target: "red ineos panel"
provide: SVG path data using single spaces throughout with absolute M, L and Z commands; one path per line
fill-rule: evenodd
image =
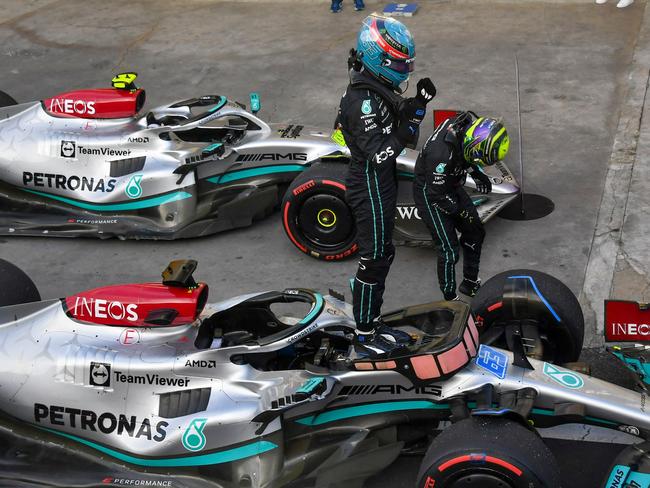
M 69 117 L 89 119 L 108 119 L 134 117 L 145 103 L 145 93 L 143 89 L 132 90 L 123 90 L 111 88 L 95 89 L 79 90 L 63 93 L 51 98 L 43 100 L 43 106 L 48 114 L 58 117 Z
M 207 300 L 208 287 L 203 283 L 194 288 L 171 287 L 156 283 L 146 283 L 144 284 L 118 285 L 99 288 L 87 291 L 65 298 L 66 311 L 72 318 L 82 321 L 96 324 L 122 326 L 134 326 L 138 327 L 147 326 L 178 325 L 190 323 L 195 320 L 200 313 Z

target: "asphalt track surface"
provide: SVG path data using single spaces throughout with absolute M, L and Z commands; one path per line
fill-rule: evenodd
M 481 272 L 483 279 L 509 268 L 531 268 L 547 271 L 563 280 L 576 293 L 580 291 L 629 64 L 645 6 L 641 1 L 624 10 L 595 8 L 591 3 L 488 3 L 477 1 L 422 3 L 420 12 L 406 22 L 416 38 L 418 57 L 414 79 L 431 75 L 439 90 L 433 108 L 469 108 L 481 113 L 503 116 L 514 140 L 507 162 L 519 179 L 513 54 L 517 53 L 521 74 L 523 131 L 526 191 L 551 197 L 557 209 L 542 221 L 514 222 L 497 218 L 488 225 Z M 263 102 L 262 119 L 331 128 L 337 104 L 346 85 L 345 61 L 363 14 L 352 12 L 349 0 L 342 15 L 329 14 L 326 3 L 252 3 L 166 0 L 135 2 L 5 0 L 0 11 L 0 88 L 21 101 L 41 99 L 69 89 L 105 86 L 115 72 L 135 69 L 148 93 L 148 107 L 191 96 L 217 92 L 245 102 L 250 91 L 259 91 Z M 0 237 L 0 256 L 17 264 L 34 278 L 44 298 L 58 297 L 105 284 L 156 280 L 167 261 L 180 258 L 199 259 L 198 278 L 210 284 L 213 301 L 253 290 L 280 289 L 294 285 L 343 291 L 356 266 L 355 259 L 326 265 L 301 254 L 289 244 L 281 227 L 278 213 L 248 228 L 199 239 L 168 242 Z M 441 298 L 435 282 L 434 254 L 431 249 L 400 247 L 387 284 L 385 309 Z M 602 470 L 619 447 L 594 443 L 572 446 L 563 441 L 551 441 L 562 464 L 567 486 L 597 487 L 598 472 L 580 461 L 588 456 Z M 403 458 L 366 486 L 410 487 L 420 461 L 415 458 Z M 597 357 L 596 374 L 618 381 L 627 380 L 617 367 Z M 368 1 L 369 11 L 384 3 Z

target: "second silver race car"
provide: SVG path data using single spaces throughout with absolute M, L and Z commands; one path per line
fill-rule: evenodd
M 267 124 L 255 115 L 260 107 L 259 96 L 252 94 L 250 112 L 241 104 L 216 95 L 199 96 L 144 111 L 145 92 L 135 86 L 133 73 L 117 75 L 111 88 L 75 90 L 39 101 L 17 104 L 8 94 L 0 94 L 0 235 L 90 236 L 147 239 L 172 239 L 199 236 L 248 225 L 282 205 L 283 224 L 291 241 L 302 251 L 321 259 L 341 259 L 356 252 L 354 220 L 345 202 L 345 179 L 349 150 L 331 138 L 332 132 L 295 124 Z M 406 149 L 397 160 L 400 183 L 396 240 L 430 240 L 430 234 L 420 220 L 410 195 L 416 152 Z M 518 186 L 505 164 L 491 169 L 493 192 L 488 195 L 473 194 L 482 220 L 488 220 L 517 195 Z M 476 187 L 468 177 L 468 190 Z

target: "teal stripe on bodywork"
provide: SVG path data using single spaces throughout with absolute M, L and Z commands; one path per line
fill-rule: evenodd
M 155 197 L 128 202 L 111 204 L 94 204 L 78 201 L 61 196 L 24 188 L 24 191 L 44 197 L 63 202 L 86 210 L 101 211 L 112 211 L 135 210 L 159 206 L 164 204 L 189 198 L 193 195 L 183 191 L 179 191 Z
M 295 164 L 287 164 L 283 165 L 270 166 L 234 171 L 218 176 L 207 178 L 207 181 L 217 184 L 221 184 L 242 179 L 269 174 L 289 172 L 299 172 L 309 168 L 306 166 Z
M 125 462 L 141 466 L 158 467 L 175 467 L 200 466 L 218 464 L 235 461 L 262 454 L 278 447 L 276 444 L 268 441 L 257 441 L 249 444 L 219 452 L 193 456 L 161 459 L 151 459 L 141 458 L 126 454 L 76 436 L 47 428 L 39 427 L 44 430 L 80 443 Z
M 402 177 L 412 179 L 414 178 L 414 174 L 412 173 L 400 171 L 397 172 L 398 177 Z
M 440 404 L 424 400 L 418 400 L 416 401 L 406 401 L 386 402 L 348 407 L 328 411 L 296 420 L 297 423 L 309 426 L 315 426 L 349 418 L 390 412 L 412 410 L 445 410 L 449 409 L 448 404 Z
M 227 101 L 226 97 L 221 96 L 219 101 L 215 106 L 208 110 L 209 113 L 213 113 L 220 109 L 225 105 Z
M 311 310 L 299 323 L 299 325 L 305 325 L 310 323 L 321 311 L 324 305 L 324 301 L 322 295 L 318 293 L 314 293 L 316 300 Z

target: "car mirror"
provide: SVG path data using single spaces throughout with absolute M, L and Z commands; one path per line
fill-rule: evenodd
M 250 103 L 251 111 L 254 115 L 255 114 L 261 110 L 261 102 L 259 94 L 255 92 L 251 92 L 249 97 L 250 99 Z

